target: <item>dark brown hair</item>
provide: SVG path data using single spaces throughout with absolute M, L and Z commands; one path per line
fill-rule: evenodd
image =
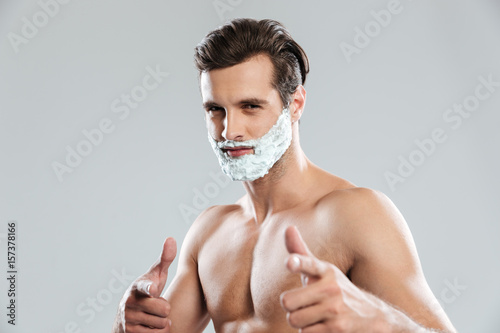
M 299 84 L 305 85 L 306 76 L 309 71 L 309 63 L 305 52 L 293 39 L 288 31 L 280 22 L 269 19 L 258 20 L 246 18 L 237 18 L 208 33 L 206 37 L 195 47 L 195 64 L 200 74 L 211 70 L 229 67 L 241 63 L 258 54 L 268 54 L 274 66 L 272 85 L 279 93 L 284 106 L 289 104 L 292 94 Z

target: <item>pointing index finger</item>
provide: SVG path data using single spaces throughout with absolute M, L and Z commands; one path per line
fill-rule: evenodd
M 308 276 L 315 277 L 320 277 L 324 276 L 327 271 L 327 266 L 323 262 L 316 258 L 312 256 L 307 256 L 296 254 L 291 254 L 286 260 L 286 266 L 289 271 L 293 273 L 299 273 L 304 274 Z

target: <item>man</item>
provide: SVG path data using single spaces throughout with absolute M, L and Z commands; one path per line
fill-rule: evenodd
M 187 233 L 180 252 L 177 273 L 164 295 L 160 296 L 167 280 L 168 269 L 176 254 L 176 242 L 167 237 L 159 260 L 129 287 L 121 301 L 113 332 L 202 332 L 211 319 L 217 332 L 456 332 L 426 283 L 411 234 L 403 217 L 390 200 L 380 192 L 360 187 L 329 173 L 312 163 L 302 151 L 299 140 L 299 121 L 307 99 L 304 85 L 309 68 L 306 54 L 279 22 L 268 20 L 236 19 L 208 34 L 196 48 L 195 62 L 198 69 L 209 140 L 224 172 L 233 180 L 242 181 L 247 193 L 234 204 L 210 207 L 200 214 Z M 328 147 L 317 147 L 329 154 Z

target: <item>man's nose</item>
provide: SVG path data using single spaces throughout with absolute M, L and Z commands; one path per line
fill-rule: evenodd
M 222 136 L 227 140 L 242 140 L 244 137 L 245 125 L 243 117 L 235 110 L 227 110 L 226 113 L 223 124 L 224 128 L 222 132 Z

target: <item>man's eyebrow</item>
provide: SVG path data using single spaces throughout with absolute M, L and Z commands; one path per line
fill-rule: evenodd
M 253 104 L 266 105 L 270 103 L 267 100 L 258 98 L 245 98 L 239 102 L 240 106 L 242 104 Z
M 239 101 L 237 104 L 242 105 L 246 104 L 261 105 L 267 105 L 270 103 L 267 100 L 254 97 L 249 97 L 251 98 L 245 98 Z M 202 104 L 203 108 L 207 109 L 211 107 L 219 107 L 221 106 L 217 103 L 213 101 L 207 101 Z
M 207 101 L 202 104 L 203 108 L 206 109 L 213 107 L 217 107 L 220 106 L 216 103 L 212 101 Z

